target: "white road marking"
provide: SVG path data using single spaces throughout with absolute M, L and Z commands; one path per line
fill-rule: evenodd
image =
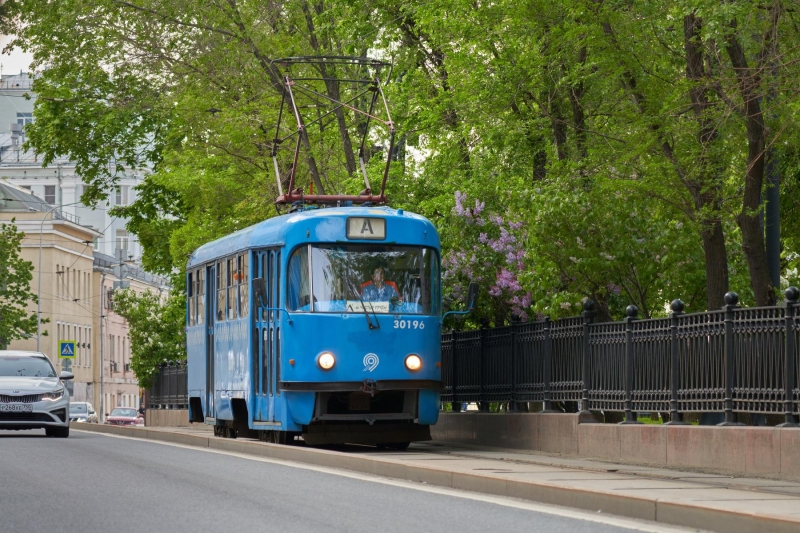
M 513 498 L 469 492 L 451 488 L 364 474 L 338 469 L 283 460 L 256 456 L 235 452 L 133 437 L 77 430 L 83 433 L 150 443 L 230 456 L 248 460 L 307 470 L 375 483 L 465 499 L 490 503 L 507 507 L 537 512 L 545 514 L 609 525 L 636 531 L 651 533 L 670 533 L 705 532 L 703 530 L 658 524 L 646 521 L 596 513 L 553 505 L 530 502 Z

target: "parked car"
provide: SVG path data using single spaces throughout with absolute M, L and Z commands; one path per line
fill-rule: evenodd
M 98 417 L 96 411 L 90 403 L 86 402 L 70 402 L 69 407 L 69 411 L 70 421 L 94 423 L 98 423 Z
M 69 434 L 69 426 L 70 420 L 68 416 L 69 394 L 61 380 L 73 379 L 73 374 L 65 371 L 58 376 L 52 364 L 45 354 L 38 352 L 7 350 L 0 350 L 0 429 L 45 429 L 46 435 L 52 437 L 67 438 Z
M 123 426 L 144 425 L 144 419 L 139 414 L 135 408 L 129 408 L 119 407 L 114 409 L 109 413 L 106 414 L 106 424 L 112 425 Z

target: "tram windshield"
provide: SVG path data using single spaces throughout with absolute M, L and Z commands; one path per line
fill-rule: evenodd
M 295 250 L 289 261 L 287 305 L 289 311 L 333 313 L 390 313 L 432 315 L 439 315 L 440 286 L 438 256 L 433 248 L 421 247 L 357 244 L 343 245 L 308 245 Z

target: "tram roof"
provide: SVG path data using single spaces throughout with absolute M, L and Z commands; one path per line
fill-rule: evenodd
M 202 245 L 191 255 L 187 264 L 187 269 L 249 248 L 284 245 L 294 232 L 316 228 L 317 239 L 312 238 L 310 242 L 339 241 L 343 240 L 343 231 L 329 239 L 320 238 L 319 230 L 324 222 L 332 217 L 340 218 L 355 217 L 380 217 L 407 221 L 403 225 L 410 230 L 415 226 L 421 229 L 431 230 L 430 242 L 419 239 L 415 242 L 401 242 L 408 245 L 423 244 L 439 248 L 440 243 L 438 235 L 431 221 L 420 215 L 385 206 L 367 207 L 339 207 L 304 210 L 274 217 Z M 382 241 L 352 241 L 379 244 Z M 297 234 L 298 239 L 305 238 L 305 234 Z M 400 243 L 395 239 L 387 239 L 388 241 Z

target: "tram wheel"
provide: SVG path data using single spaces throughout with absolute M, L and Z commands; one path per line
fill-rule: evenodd
M 226 438 L 235 439 L 237 438 L 237 433 L 238 433 L 236 429 L 232 427 L 225 427 L 225 435 L 224 435 Z
M 214 436 L 218 437 L 222 437 L 224 432 L 225 427 L 220 425 L 214 425 L 213 430 L 213 432 Z

